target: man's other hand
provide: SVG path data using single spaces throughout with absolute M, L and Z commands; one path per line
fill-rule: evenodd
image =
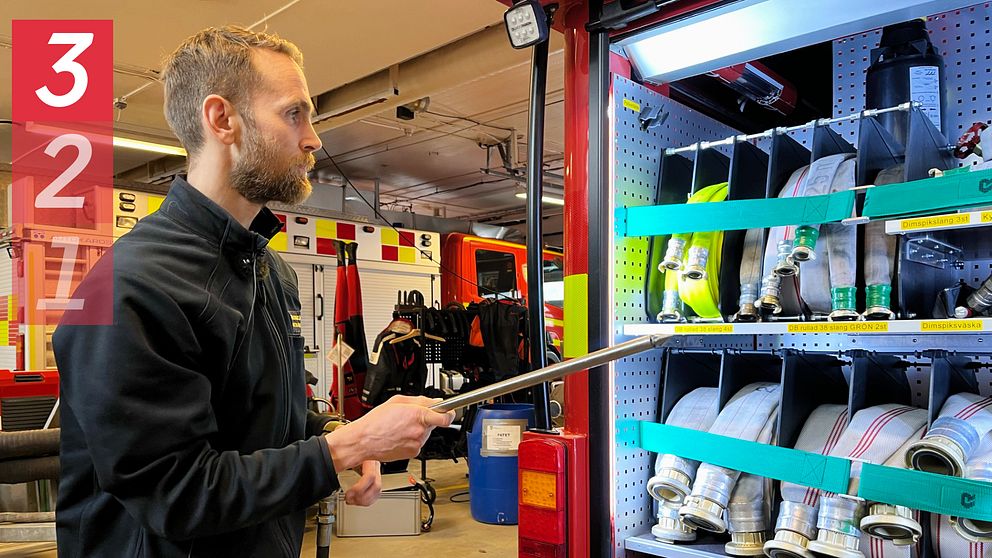
M 380 462 L 371 460 L 363 462 L 360 480 L 346 491 L 345 498 L 346 503 L 350 505 L 365 506 L 369 506 L 375 503 L 379 498 L 382 484 L 381 481 Z

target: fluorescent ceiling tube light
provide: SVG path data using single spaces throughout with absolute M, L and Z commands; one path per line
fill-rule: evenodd
M 113 145 L 118 147 L 162 154 L 186 157 L 188 152 L 182 147 L 114 136 Z M 62 128 L 28 121 L 25 125 L 25 132 L 53 136 L 60 135 L 77 131 L 71 128 Z M 85 134 L 90 138 L 107 138 L 105 131 L 80 127 L 78 131 Z
M 564 206 L 565 204 L 564 200 L 562 199 L 545 196 L 542 196 L 542 202 L 546 204 Z M 527 192 L 520 192 L 515 195 L 517 198 L 527 200 Z
M 113 146 L 129 149 L 186 157 L 187 153 L 185 149 L 181 147 L 142 141 L 133 139 L 113 136 Z
M 896 23 L 962 8 L 974 4 L 975 0 L 740 0 L 676 22 L 659 26 L 618 42 L 642 77 L 650 82 L 665 83 L 705 73 Z

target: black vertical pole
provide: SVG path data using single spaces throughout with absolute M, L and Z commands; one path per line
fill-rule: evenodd
M 527 253 L 528 315 L 531 370 L 536 370 L 547 366 L 545 332 L 543 284 L 543 231 L 542 222 L 543 160 L 546 90 L 549 41 L 544 41 L 534 46 L 533 51 L 528 128 L 527 179 Z M 549 386 L 546 382 L 532 388 L 535 411 L 535 429 L 545 431 L 551 431 Z
M 609 346 L 611 339 L 612 310 L 609 306 L 611 283 L 609 275 L 610 243 L 613 233 L 609 228 L 609 219 L 612 212 L 610 193 L 608 139 L 609 127 L 608 112 L 610 80 L 610 63 L 609 34 L 603 30 L 594 30 L 590 32 L 589 72 L 590 88 L 589 92 L 588 203 L 588 349 L 592 351 Z M 590 522 L 590 556 L 614 556 L 614 546 L 611 511 L 613 504 L 611 500 L 612 467 L 613 419 L 611 415 L 613 393 L 610 387 L 610 377 L 606 370 L 599 368 L 589 370 L 589 464 L 590 486 L 589 500 Z M 600 15 L 602 2 L 590 2 L 590 20 L 595 21 Z

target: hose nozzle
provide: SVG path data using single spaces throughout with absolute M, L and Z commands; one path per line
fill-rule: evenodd
M 695 530 L 685 524 L 681 519 L 679 515 L 679 503 L 665 502 L 659 505 L 657 517 L 657 523 L 651 530 L 653 536 L 660 541 L 665 543 L 672 544 L 678 542 L 690 542 L 696 539 L 696 534 Z
M 689 280 L 705 280 L 707 276 L 706 268 L 709 255 L 709 249 L 698 246 L 692 246 L 689 250 L 685 268 L 682 272 L 682 278 Z
M 855 321 L 860 317 L 856 310 L 856 287 L 850 286 L 845 287 L 836 287 L 831 289 L 832 310 L 829 316 L 829 321 Z
M 666 290 L 663 295 L 662 311 L 657 316 L 658 321 L 664 323 L 679 322 L 684 321 L 684 316 L 682 311 L 683 305 L 677 290 L 672 291 Z
M 683 521 L 692 528 L 719 533 L 723 533 L 728 529 L 724 517 L 731 494 L 739 473 L 721 468 L 712 467 L 699 472 L 691 492 L 680 509 L 679 513 Z
M 758 310 L 755 304 L 758 294 L 758 285 L 754 283 L 742 283 L 740 288 L 741 292 L 739 299 L 739 311 L 734 317 L 734 322 L 757 322 L 760 317 Z
M 860 526 L 862 530 L 878 538 L 891 541 L 898 546 L 907 546 L 916 544 L 922 535 L 922 526 L 914 519 L 912 510 L 903 506 L 898 506 L 881 503 L 872 503 L 869 507 L 868 515 L 862 519 Z
M 668 241 L 666 252 L 663 260 L 661 264 L 665 270 L 674 271 L 678 271 L 682 268 L 683 262 L 682 262 L 685 250 L 686 239 L 673 236 Z
M 864 554 L 859 551 L 861 534 L 859 527 L 864 511 L 864 505 L 862 501 L 842 496 L 826 497 L 821 499 L 817 523 L 818 530 L 817 539 L 810 542 L 807 548 L 815 554 L 829 556 L 836 558 L 864 558 Z
M 866 310 L 864 316 L 865 320 L 890 320 L 894 318 L 896 314 L 890 309 L 891 304 L 890 299 L 892 287 L 886 284 L 876 284 L 867 286 L 866 291 Z
M 795 233 L 795 237 L 791 253 L 791 258 L 797 262 L 804 262 L 814 260 L 816 256 L 815 251 L 816 244 L 819 234 L 819 229 L 808 226 L 801 226 L 796 229 Z
M 815 538 L 817 533 L 816 524 L 816 511 L 814 507 L 802 503 L 787 501 L 782 501 L 779 516 L 776 523 L 774 540 L 766 542 L 764 546 L 764 553 L 771 558 L 814 558 L 812 553 L 807 549 L 810 540 Z
M 782 309 L 780 297 L 781 297 L 781 276 L 774 274 L 769 274 L 763 278 L 761 286 L 761 295 L 756 302 L 757 306 L 766 311 L 776 314 L 781 313 Z
M 921 471 L 959 477 L 963 475 L 968 458 L 978 446 L 980 439 L 978 431 L 966 421 L 952 416 L 943 416 L 935 420 L 926 435 L 920 440 L 909 446 L 906 455 L 906 467 Z
M 790 277 L 798 274 L 799 269 L 792 256 L 792 244 L 789 240 L 778 241 L 777 260 L 774 270 L 775 274 L 782 277 Z
M 670 454 L 664 454 L 659 458 L 657 466 L 657 474 L 649 479 L 647 487 L 649 494 L 662 503 L 668 502 L 676 505 L 676 509 L 690 493 L 692 483 L 698 467 L 698 463 Z

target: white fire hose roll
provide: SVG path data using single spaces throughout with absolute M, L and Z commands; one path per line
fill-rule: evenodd
M 674 502 L 680 505 L 689 493 L 699 463 L 670 454 L 658 454 L 655 464 L 655 474 L 648 482 L 647 488 L 652 497 L 661 502 Z M 709 430 L 718 416 L 718 389 L 714 387 L 702 387 L 694 390 L 681 398 L 669 414 L 666 424 L 705 432 Z
M 922 528 L 918 519 L 918 512 L 906 507 L 877 502 L 869 502 L 867 515 L 862 519 L 860 527 L 867 534 L 879 539 L 891 541 L 892 545 L 902 547 L 914 545 L 919 542 L 922 535 Z M 905 453 L 910 446 L 923 438 L 926 432 L 925 424 L 885 461 L 884 466 L 899 468 L 905 468 Z M 874 547 L 880 545 L 873 543 Z
M 771 528 L 771 511 L 773 487 L 770 479 L 751 474 L 742 473 L 738 479 L 730 499 L 727 510 L 728 528 L 731 535 L 731 541 L 725 545 L 725 553 L 735 556 L 763 556 L 763 546 L 767 539 L 767 535 Z M 777 411 L 770 416 L 764 428 L 755 441 L 766 444 L 773 443 L 777 437 Z
M 866 226 L 864 274 L 866 289 L 866 310 L 863 317 L 869 320 L 880 320 L 893 319 L 895 315 L 891 308 L 891 287 L 897 247 L 897 236 L 885 234 L 885 221 L 870 221 Z M 902 182 L 903 165 L 899 165 L 881 171 L 875 181 L 876 186 Z
M 905 455 L 907 468 L 934 473 L 960 477 L 964 474 L 965 465 L 978 447 L 983 437 L 992 430 L 992 398 L 970 393 L 960 393 L 949 397 L 941 409 L 939 417 L 932 425 L 923 439 L 911 445 Z
M 806 179 L 806 184 L 803 195 L 808 196 L 826 195 L 831 192 L 835 179 L 841 164 L 853 158 L 854 154 L 842 153 L 819 158 L 811 164 Z M 791 253 L 793 260 L 797 262 L 805 262 L 816 259 L 816 249 L 817 241 L 820 231 L 820 224 L 804 225 L 797 227 L 794 233 L 794 242 Z
M 831 301 L 829 319 L 845 321 L 858 319 L 856 302 L 857 256 L 857 227 L 841 223 L 829 223 L 821 226 L 821 236 L 826 237 L 828 249 L 827 259 L 829 270 Z M 834 193 L 850 190 L 856 185 L 855 159 L 848 159 L 841 164 L 835 177 L 832 187 Z
M 720 413 L 710 430 L 711 433 L 751 441 L 759 439 L 770 421 L 774 422 L 780 401 L 780 385 L 773 383 L 760 382 L 748 385 L 737 393 Z M 723 516 L 741 472 L 704 463 L 698 469 L 691 493 L 680 510 L 681 517 L 691 527 L 721 533 L 726 531 L 726 523 Z
M 882 464 L 894 453 L 915 433 L 927 423 L 927 411 L 897 404 L 884 404 L 859 411 L 855 414 L 840 440 L 831 452 L 832 456 L 843 457 L 852 460 L 850 492 L 856 492 L 862 462 Z M 820 498 L 817 520 L 817 539 L 809 543 L 807 548 L 816 556 L 828 556 L 838 558 L 865 558 L 860 549 L 860 523 L 865 511 L 865 503 L 862 499 L 843 495 L 825 495 Z
M 816 506 L 814 500 L 816 493 L 815 489 L 784 481 L 781 485 L 782 501 L 778 519 L 775 526 L 775 539 L 764 543 L 764 553 L 770 558 L 812 558 L 812 554 L 805 548 L 810 540 L 816 538 Z M 820 405 L 810 414 L 801 431 L 795 445 L 795 449 L 823 455 L 827 455 L 839 441 L 846 427 L 848 414 L 846 405 L 828 405 Z
M 734 321 L 745 322 L 754 322 L 759 320 L 759 314 L 755 305 L 759 295 L 762 272 L 763 246 L 762 239 L 763 229 L 748 229 L 745 236 L 740 275 L 740 286 L 739 309 Z
M 779 226 L 770 228 L 764 251 L 763 272 L 758 301 L 758 305 L 766 311 L 776 314 L 782 311 L 781 296 L 783 279 L 798 274 L 798 268 L 791 256 L 793 241 L 794 227 Z M 789 198 L 804 195 L 805 178 L 810 169 L 808 165 L 795 171 L 790 177 L 778 195 L 779 198 Z
M 965 538 L 953 527 L 950 517 L 932 513 L 930 522 L 931 528 L 931 543 L 934 558 L 992 558 L 992 543 L 970 541 Z
M 969 479 L 987 482 L 992 482 L 992 433 L 985 435 L 979 447 L 967 463 L 964 476 Z M 982 543 L 988 543 L 992 548 L 992 522 L 965 518 L 951 517 L 950 521 L 957 533 L 962 537 L 971 542 Z

